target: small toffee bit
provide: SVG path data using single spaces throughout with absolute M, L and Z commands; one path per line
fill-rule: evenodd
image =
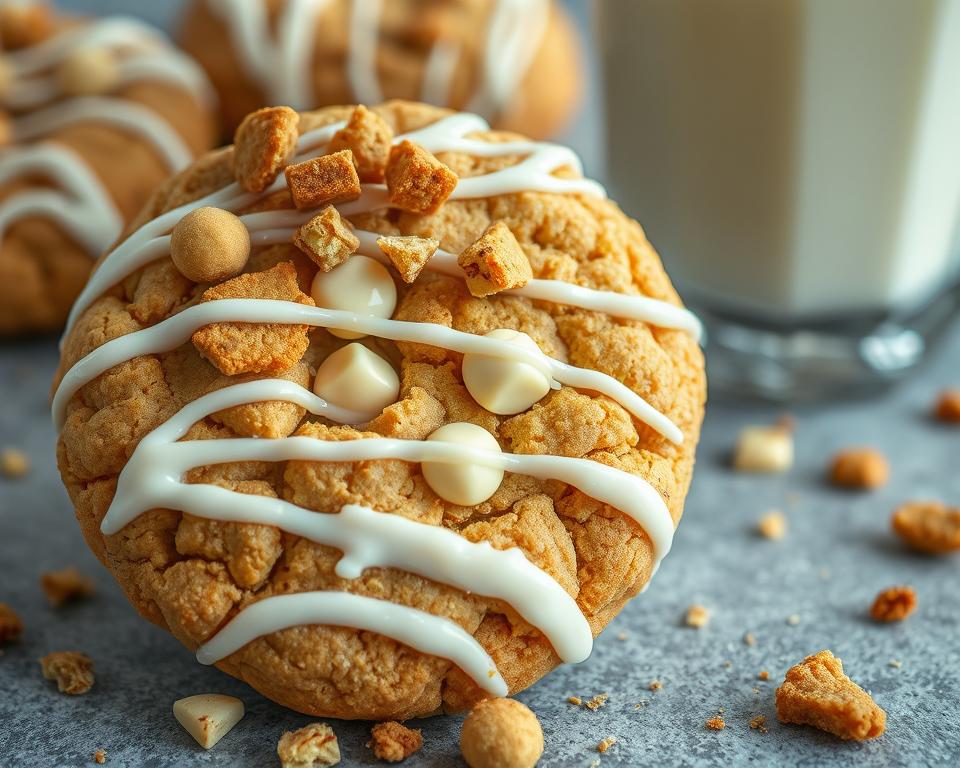
M 771 510 L 763 515 L 759 520 L 757 524 L 757 532 L 763 537 L 770 540 L 780 540 L 784 538 L 787 532 L 788 524 L 787 519 L 783 512 L 776 510 Z
M 766 719 L 764 715 L 757 715 L 749 721 L 749 725 L 750 729 L 759 731 L 759 732 L 764 734 L 768 732 L 766 725 Z
M 613 745 L 617 743 L 618 739 L 614 736 L 608 736 L 599 742 L 596 748 L 599 753 L 603 754 L 607 752 Z
M 284 732 L 277 745 L 277 752 L 282 768 L 326 768 L 339 764 L 341 756 L 337 738 L 331 727 L 324 723 L 313 723 L 292 732 Z
M 83 653 L 71 651 L 61 651 L 49 654 L 40 660 L 43 676 L 49 680 L 56 680 L 59 692 L 71 695 L 79 695 L 84 694 L 90 690 L 94 684 L 93 663 L 92 659 Z
M 74 567 L 69 567 L 61 570 L 44 573 L 41 577 L 41 586 L 50 605 L 56 608 L 68 603 L 92 596 L 95 590 L 93 580 L 82 574 Z
M 934 415 L 937 420 L 946 424 L 960 424 L 960 389 L 953 388 L 943 391 L 939 397 L 934 410 Z
M 377 244 L 381 251 L 386 254 L 404 282 L 410 285 L 414 282 L 439 247 L 439 241 L 433 239 L 410 236 L 384 236 L 377 239 Z
M 781 473 L 787 471 L 793 464 L 794 451 L 792 430 L 779 426 L 748 426 L 741 431 L 734 453 L 733 466 L 735 470 L 743 472 L 768 473 Z
M 422 147 L 408 140 L 405 140 L 391 148 L 385 173 L 385 178 L 391 205 L 414 214 L 435 214 L 453 192 L 458 182 L 457 175 L 433 155 Z
M 248 192 L 259 193 L 267 189 L 279 175 L 283 167 L 295 153 L 298 135 L 299 114 L 287 106 L 263 108 L 247 115 L 235 132 L 233 161 L 235 178 L 239 185 Z
M 359 197 L 362 191 L 360 182 L 354 163 L 352 153 L 348 150 L 342 150 L 332 154 L 319 156 L 285 168 L 284 172 L 294 205 L 299 210 L 317 208 L 326 204 L 353 200 Z
M 0 603 L 0 645 L 11 643 L 17 641 L 21 637 L 23 630 L 23 624 L 18 614 L 6 603 Z
M 708 719 L 705 723 L 705 725 L 708 729 L 717 731 L 722 730 L 727 726 L 722 716 L 718 715 Z
M 360 243 L 349 222 L 342 217 L 335 207 L 327 205 L 315 216 L 299 227 L 293 238 L 294 244 L 303 252 L 324 272 L 328 272 L 344 262 L 359 249 Z
M 939 502 L 910 502 L 898 508 L 892 518 L 892 526 L 896 534 L 912 549 L 930 554 L 945 554 L 960 549 L 960 509 L 950 508 Z
M 769 672 L 766 670 L 761 670 L 758 674 L 758 679 L 762 681 L 768 681 L 769 679 Z
M 22 478 L 28 474 L 30 470 L 30 461 L 28 456 L 23 452 L 15 448 L 5 448 L 0 453 L 0 472 L 5 478 L 12 479 Z
M 916 592 L 909 586 L 898 586 L 886 589 L 878 594 L 870 609 L 870 615 L 877 622 L 893 622 L 905 620 L 915 609 L 917 604 Z
M 710 612 L 702 606 L 698 605 L 692 605 L 687 610 L 685 618 L 685 622 L 688 627 L 699 629 L 703 628 L 709 623 L 710 617 Z
M 837 487 L 856 490 L 870 490 L 878 488 L 888 483 L 890 472 L 889 465 L 884 455 L 875 449 L 865 447 L 847 449 L 840 452 L 833 459 L 829 473 L 830 482 Z
M 367 745 L 378 759 L 388 762 L 401 762 L 419 750 L 423 744 L 422 731 L 415 729 L 410 729 L 395 721 L 379 723 L 373 726 L 371 733 L 371 740 Z
M 503 221 L 496 221 L 473 243 L 459 254 L 458 263 L 465 273 L 468 289 L 474 297 L 484 297 L 526 285 L 533 277 L 531 267 L 526 255 L 510 228 Z

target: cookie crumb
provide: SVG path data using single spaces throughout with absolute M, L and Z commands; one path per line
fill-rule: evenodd
M 415 729 L 410 729 L 395 721 L 389 721 L 374 725 L 371 732 L 371 740 L 367 746 L 372 748 L 374 755 L 379 759 L 389 762 L 398 762 L 402 761 L 419 750 L 423 745 L 422 731 Z
M 331 727 L 324 723 L 313 723 L 292 732 L 285 732 L 278 742 L 277 752 L 282 768 L 325 768 L 338 764 L 341 756 L 337 738 Z
M 465 273 L 468 289 L 473 296 L 483 297 L 526 285 L 532 277 L 532 270 L 526 255 L 510 228 L 502 221 L 496 221 L 475 241 L 459 254 L 458 263 Z
M 758 674 L 758 679 L 762 681 L 768 681 L 769 679 L 769 672 L 766 670 L 761 670 Z
M 757 730 L 761 733 L 767 733 L 768 731 L 765 725 L 766 719 L 764 715 L 757 715 L 749 721 L 749 725 L 750 729 Z
M 708 729 L 715 730 L 722 730 L 727 726 L 724 720 L 719 714 L 707 720 L 705 724 Z
M 455 173 L 424 148 L 408 140 L 404 140 L 391 148 L 385 172 L 385 178 L 391 204 L 400 209 L 417 214 L 435 214 L 453 192 L 459 180 Z
M 617 743 L 618 739 L 614 736 L 608 736 L 599 742 L 596 748 L 599 753 L 603 754 L 607 752 L 613 745 Z
M 605 705 L 609 698 L 609 693 L 601 693 L 593 697 L 585 703 L 585 706 L 592 711 L 595 711 Z
M 343 218 L 334 206 L 328 204 L 321 212 L 299 227 L 292 239 L 297 248 L 303 252 L 324 272 L 328 272 L 340 265 L 359 249 L 360 243 L 349 222 Z
M 261 193 L 275 181 L 284 166 L 294 154 L 298 137 L 299 114 L 289 107 L 279 106 L 260 109 L 247 115 L 235 132 L 233 161 L 235 179 L 242 188 L 249 192 Z
M 752 633 L 748 632 L 743 635 L 743 642 L 748 646 L 755 646 L 757 641 L 755 637 Z
M 877 596 L 870 609 L 870 615 L 877 622 L 892 622 L 905 620 L 915 609 L 917 604 L 916 592 L 910 587 L 906 586 L 895 586 L 882 591 Z
M 101 765 L 105 764 L 106 760 L 107 752 L 103 749 L 98 749 L 93 752 L 92 757 L 95 763 Z
M 695 604 L 689 607 L 686 613 L 685 620 L 686 625 L 693 628 L 700 629 L 704 627 L 709 623 L 710 617 L 710 613 L 707 609 L 700 605 Z
M 757 524 L 757 530 L 760 535 L 769 540 L 780 540 L 784 538 L 787 532 L 788 523 L 786 517 L 782 511 L 776 510 L 771 510 L 763 515 L 759 520 Z
M 324 204 L 342 202 L 357 199 L 360 195 L 362 190 L 351 150 L 341 150 L 333 153 L 312 158 L 303 162 L 288 166 L 284 170 L 291 197 L 295 206 L 299 210 L 317 208 Z
M 70 695 L 77 695 L 84 694 L 90 690 L 95 682 L 92 659 L 83 653 L 72 651 L 52 652 L 40 660 L 43 676 L 47 679 L 56 681 L 60 692 Z
M 411 236 L 385 236 L 377 238 L 377 245 L 388 257 L 404 282 L 410 284 L 414 282 L 439 247 L 439 241 L 434 239 Z
M 534 766 L 543 754 L 544 740 L 541 726 L 535 715 L 526 706 L 512 699 L 496 698 L 484 700 L 477 704 L 464 721 L 461 732 L 460 745 L 464 759 L 471 768 L 520 768 L 524 766 Z
M 378 183 L 383 181 L 386 167 L 394 135 L 393 130 L 381 116 L 362 105 L 357 105 L 346 125 L 334 134 L 328 146 L 329 151 L 351 150 L 361 182 Z
M 582 698 L 577 696 L 571 696 L 567 698 L 567 702 L 576 706 L 582 706 L 583 702 Z
M 16 641 L 21 637 L 23 630 L 23 624 L 18 614 L 6 603 L 0 603 L 0 645 L 11 643 Z
M 791 668 L 786 674 L 785 681 L 776 691 L 776 704 L 778 719 L 782 722 L 809 725 L 831 733 L 845 740 L 864 740 L 879 737 L 885 730 L 886 713 L 873 700 L 869 694 L 857 685 L 844 673 L 841 661 L 828 650 L 823 650 Z
M 620 641 L 625 641 L 627 640 L 629 636 L 627 632 L 626 631 L 622 631 L 617 634 L 617 639 Z
M 5 477 L 9 479 L 15 479 L 24 477 L 30 472 L 30 461 L 28 455 L 16 448 L 5 448 L 0 453 L 0 472 Z
M 786 623 L 791 626 L 797 626 L 801 620 L 800 616 L 796 614 L 789 615 L 786 620 Z
M 931 554 L 942 554 L 960 549 L 960 509 L 949 508 L 940 502 L 920 502 L 908 502 L 897 509 L 892 518 L 892 526 L 896 534 L 909 546 L 915 550 Z
M 960 389 L 952 388 L 942 392 L 939 397 L 934 412 L 936 419 L 944 423 L 951 424 L 960 424 Z
M 734 453 L 733 462 L 734 469 L 741 472 L 780 473 L 787 471 L 793 464 L 794 451 L 792 431 L 779 426 L 748 426 L 741 430 Z
M 69 567 L 64 569 L 44 573 L 41 577 L 41 586 L 50 605 L 56 608 L 68 603 L 89 597 L 94 594 L 95 589 L 92 579 L 82 574 L 74 567 Z
M 821 580 L 826 581 L 831 578 L 831 572 L 829 568 L 824 567 L 818 570 L 818 576 Z
M 874 448 L 866 447 L 845 449 L 836 454 L 831 464 L 829 475 L 830 482 L 835 486 L 849 489 L 870 490 L 878 488 L 886 484 L 889 480 L 890 470 L 886 457 Z
M 889 662 L 889 666 L 898 669 L 902 668 L 903 662 L 892 658 Z
M 657 680 L 652 680 L 649 685 L 649 690 L 654 691 L 658 691 L 662 689 L 663 685 L 661 681 Z

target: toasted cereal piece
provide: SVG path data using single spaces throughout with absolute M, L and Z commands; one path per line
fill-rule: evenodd
M 741 431 L 734 454 L 733 465 L 736 470 L 746 472 L 780 473 L 788 470 L 793 464 L 793 437 L 791 431 L 780 426 L 748 426 Z
M 461 733 L 460 746 L 464 758 L 470 768 L 532 768 L 543 754 L 544 740 L 541 726 L 535 715 L 524 705 L 512 699 L 495 698 L 484 700 L 477 704 L 464 721 Z
M 201 207 L 185 215 L 172 230 L 170 244 L 170 255 L 174 265 L 183 276 L 195 283 L 213 283 L 222 281 L 240 274 L 248 263 L 251 247 L 249 232 L 239 217 L 229 211 L 213 207 Z
M 328 147 L 328 151 L 334 152 L 346 149 L 352 152 L 361 182 L 374 183 L 383 182 L 394 134 L 392 128 L 379 115 L 359 104 L 354 110 L 346 126 L 335 133 Z
M 0 603 L 0 645 L 14 642 L 19 639 L 22 634 L 23 628 L 23 624 L 18 614 L 6 603 Z
M 236 697 L 219 694 L 198 694 L 174 701 L 173 714 L 182 727 L 205 749 L 210 749 L 222 739 L 243 717 L 245 712 L 243 702 Z
M 361 186 L 351 151 L 342 150 L 337 152 L 313 158 L 286 168 L 284 172 L 293 202 L 297 209 L 302 210 L 316 208 L 326 204 L 354 200 L 361 195 Z
M 360 243 L 348 221 L 343 218 L 334 206 L 328 205 L 318 214 L 300 227 L 294 235 L 293 242 L 302 251 L 324 272 L 328 272 L 341 264 L 359 249 Z
M 708 624 L 710 617 L 710 612 L 704 607 L 700 605 L 693 605 L 688 608 L 685 619 L 686 625 L 693 628 L 700 629 L 704 627 Z
M 40 660 L 43 676 L 47 679 L 56 681 L 60 692 L 71 695 L 83 694 L 89 691 L 94 684 L 93 661 L 83 653 L 71 651 L 52 652 Z
M 102 765 L 106 763 L 107 752 L 103 749 L 97 749 L 92 753 L 92 758 L 95 763 L 99 765 Z
M 94 592 L 94 583 L 90 578 L 82 574 L 74 567 L 69 567 L 57 571 L 47 572 L 41 575 L 41 586 L 50 604 L 54 607 L 60 607 L 66 603 L 85 598 L 91 596 Z
M 278 742 L 277 751 L 282 768 L 324 768 L 338 764 L 340 760 L 340 750 L 336 735 L 326 723 L 313 723 L 293 732 L 285 732 Z
M 722 730 L 727 726 L 722 716 L 718 715 L 709 719 L 705 722 L 705 726 L 709 729 L 714 730 Z
M 6 50 L 15 50 L 35 45 L 48 38 L 54 29 L 53 17 L 49 3 L 42 2 L 33 3 L 0 3 L 0 37 Z
M 404 282 L 410 284 L 414 282 L 427 263 L 439 247 L 439 241 L 432 239 L 413 236 L 384 236 L 377 239 L 377 245 L 389 258 Z
M 12 479 L 24 477 L 30 472 L 30 464 L 29 457 L 23 452 L 18 449 L 12 448 L 5 448 L 0 453 L 0 472 L 4 477 Z
M 466 274 L 467 286 L 471 294 L 478 297 L 486 296 L 510 289 L 522 287 L 532 278 L 532 271 L 527 257 L 509 227 L 501 220 L 492 225 L 473 243 L 458 256 L 458 264 Z
M 902 621 L 916 609 L 917 599 L 915 591 L 909 586 L 896 586 L 884 590 L 879 593 L 871 607 L 870 614 L 875 621 L 882 622 Z
M 261 193 L 274 182 L 285 165 L 294 154 L 298 137 L 299 114 L 287 106 L 263 108 L 247 115 L 235 132 L 233 161 L 235 178 L 242 188 L 250 192 Z
M 776 691 L 776 705 L 778 718 L 781 722 L 808 725 L 824 730 L 846 740 L 862 740 L 876 738 L 885 731 L 886 714 L 865 691 L 844 674 L 842 664 L 829 650 L 823 650 L 791 668 L 786 674 L 785 681 Z
M 862 489 L 866 490 L 878 488 L 886 484 L 889 478 L 890 470 L 889 465 L 884 455 L 875 449 L 867 447 L 846 449 L 837 453 L 832 462 L 829 474 L 830 482 L 836 486 L 851 489 Z
M 786 516 L 780 510 L 771 510 L 763 515 L 757 523 L 757 530 L 759 534 L 765 538 L 772 540 L 780 540 L 784 538 L 787 532 L 788 524 Z
M 399 762 L 404 760 L 422 747 L 423 741 L 421 730 L 407 728 L 400 723 L 395 721 L 379 723 L 373 726 L 371 733 L 371 740 L 368 744 L 372 749 L 376 758 L 389 762 Z
M 205 326 L 193 334 L 192 341 L 198 351 L 226 375 L 249 373 L 280 373 L 287 370 L 300 360 L 308 345 L 308 325 L 270 324 L 230 322 Z M 313 300 L 299 290 L 296 269 L 291 262 L 282 262 L 262 272 L 244 274 L 207 290 L 202 296 L 202 302 L 233 298 L 254 298 L 284 300 L 314 306 Z
M 960 389 L 948 389 L 941 393 L 937 402 L 934 413 L 936 418 L 940 421 L 949 424 L 960 424 Z
M 943 554 L 960 549 L 960 509 L 950 508 L 939 502 L 921 502 L 906 503 L 896 510 L 892 518 L 892 528 L 912 549 L 932 554 Z
M 456 188 L 458 181 L 456 174 L 429 152 L 420 146 L 407 139 L 391 148 L 385 174 L 385 178 L 389 193 L 389 200 L 395 207 L 417 214 L 435 214 Z

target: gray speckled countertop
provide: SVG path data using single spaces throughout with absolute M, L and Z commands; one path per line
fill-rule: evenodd
M 799 765 L 955 765 L 960 758 L 960 594 L 957 589 L 960 557 L 934 559 L 913 555 L 900 546 L 889 530 L 890 511 L 907 498 L 931 497 L 960 501 L 960 432 L 933 424 L 925 412 L 940 387 L 960 381 L 960 326 L 916 379 L 877 399 L 798 411 L 797 465 L 785 476 L 758 477 L 733 474 L 726 466 L 727 453 L 741 425 L 773 419 L 778 413 L 760 406 L 711 405 L 693 487 L 674 548 L 648 592 L 637 598 L 599 639 L 591 659 L 579 666 L 562 668 L 519 697 L 540 715 L 548 742 L 542 766 L 585 766 L 598 757 L 595 744 L 611 734 L 620 741 L 600 759 L 602 766 L 774 764 Z M 45 393 L 55 365 L 54 343 L 50 341 L 0 347 L 0 444 L 16 445 L 30 454 L 34 469 L 21 481 L 0 480 L 0 600 L 13 604 L 26 622 L 26 636 L 0 656 L 0 766 L 87 766 L 94 748 L 107 749 L 109 766 L 272 766 L 278 735 L 310 720 L 277 706 L 214 669 L 200 666 L 172 637 L 140 619 L 84 545 L 56 473 Z M 842 657 L 848 671 L 888 712 L 888 732 L 876 742 L 850 745 L 810 729 L 776 724 L 772 691 L 791 663 L 825 647 Z M 175 722 L 169 709 L 176 698 L 209 690 L 240 696 L 247 706 L 247 716 L 215 749 L 204 753 Z M 851 443 L 873 444 L 886 452 L 894 468 L 891 484 L 871 494 L 844 494 L 823 485 L 824 464 L 835 449 Z M 41 677 L 37 658 L 56 649 L 83 649 L 96 661 L 97 684 L 86 696 L 66 697 Z M 95 598 L 57 612 L 46 606 L 37 581 L 41 572 L 73 563 L 97 579 Z M 457 748 L 460 717 L 422 720 L 425 744 L 410 766 L 462 765 Z M 865 614 L 876 592 L 893 584 L 913 584 L 919 595 L 919 610 L 903 624 L 876 626 Z M 366 745 L 369 724 L 334 722 L 347 765 L 377 764 Z M 787 511 L 790 534 L 781 543 L 761 539 L 752 531 L 757 517 L 773 506 Z M 683 627 L 684 610 L 696 601 L 714 611 L 710 625 L 699 631 Z M 596 713 L 566 703 L 571 694 L 586 697 L 609 692 L 609 702 Z M 720 732 L 706 730 L 703 722 L 723 707 L 728 727 Z M 768 734 L 749 729 L 748 721 L 758 713 L 768 717 Z M 757 637 L 755 647 L 742 642 L 748 630 Z M 771 682 L 757 681 L 760 669 L 770 670 Z M 647 690 L 654 678 L 664 683 L 658 693 Z M 801 617 L 797 626 L 786 624 L 791 613 Z

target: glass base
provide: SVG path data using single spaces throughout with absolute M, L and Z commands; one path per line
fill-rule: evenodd
M 705 323 L 708 376 L 711 393 L 764 399 L 778 402 L 835 399 L 860 395 L 879 390 L 903 378 L 920 365 L 935 342 L 960 309 L 960 286 L 942 294 L 919 310 L 909 313 L 819 321 L 801 324 L 778 324 L 747 319 L 694 304 L 694 309 Z

